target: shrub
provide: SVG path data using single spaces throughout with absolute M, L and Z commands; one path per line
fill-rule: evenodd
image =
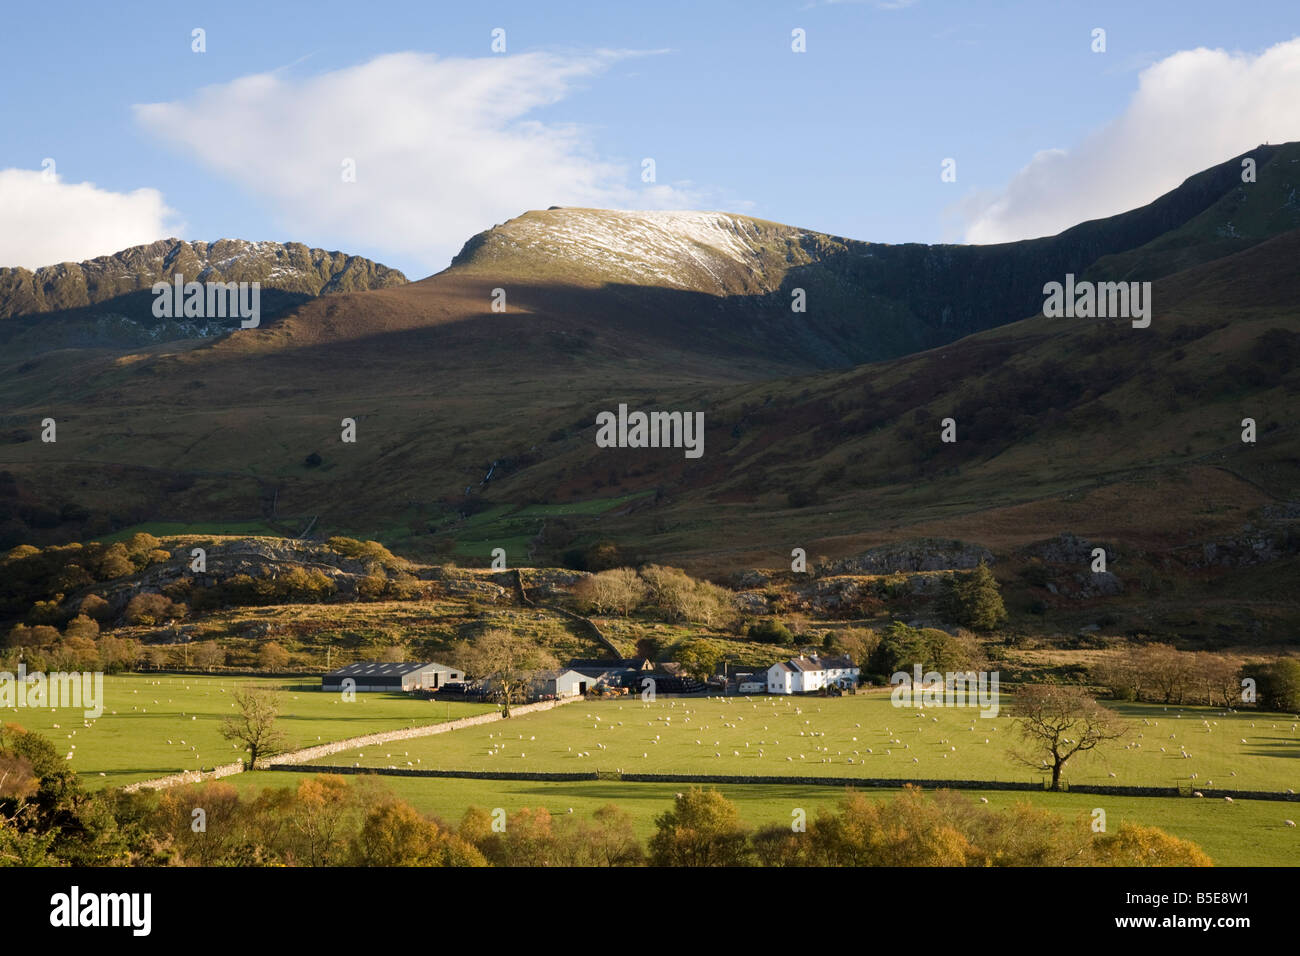
M 71 638 L 75 637 L 93 640 L 99 636 L 100 626 L 92 619 L 84 614 L 79 614 L 66 624 L 64 632 L 65 637 Z
M 788 645 L 794 642 L 795 638 L 789 629 L 782 623 L 774 619 L 766 619 L 758 623 L 750 626 L 748 630 L 748 635 L 751 640 L 772 644 Z
M 268 642 L 260 648 L 258 658 L 260 667 L 266 670 L 275 671 L 281 670 L 289 664 L 290 655 L 282 646 L 275 642 Z
M 105 620 L 109 616 L 110 605 L 104 598 L 96 594 L 91 593 L 84 597 L 79 608 L 81 614 L 99 621 Z
M 125 615 L 126 623 L 149 626 L 185 616 L 186 610 L 184 605 L 178 605 L 162 594 L 147 592 L 143 592 L 132 597 L 126 607 Z

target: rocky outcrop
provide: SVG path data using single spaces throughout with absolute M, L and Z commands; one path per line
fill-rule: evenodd
M 1114 549 L 1103 544 L 1094 543 L 1068 532 L 1064 532 L 1051 539 L 1028 546 L 1023 552 L 1026 557 L 1036 558 L 1048 564 L 1090 566 L 1093 559 L 1092 552 L 1095 547 L 1102 547 L 1106 549 L 1108 562 L 1114 561 Z
M 403 285 L 407 282 L 403 273 L 361 257 L 307 247 L 301 243 L 255 242 L 227 238 L 211 243 L 170 238 L 79 263 L 60 263 L 32 271 L 22 268 L 0 267 L 0 319 L 21 315 L 84 308 L 151 287 L 156 282 L 169 281 L 179 272 L 187 281 L 259 282 L 263 288 L 312 296 Z
M 821 576 L 852 574 L 889 574 L 897 572 L 917 572 L 965 569 L 973 569 L 982 560 L 991 566 L 995 560 L 992 552 L 985 548 L 953 540 L 919 539 L 913 541 L 873 548 L 859 555 L 830 563 L 821 570 Z
M 168 239 L 79 263 L 61 263 L 32 271 L 22 268 L 0 268 L 0 349 L 10 355 L 34 355 L 62 348 L 135 348 L 163 342 L 221 336 L 240 327 L 240 317 L 231 315 L 155 317 L 152 285 L 181 275 L 186 282 L 258 283 L 258 318 L 264 324 L 313 298 L 334 293 L 365 291 L 407 284 L 404 274 L 365 258 L 288 243 L 222 240 L 212 243 Z

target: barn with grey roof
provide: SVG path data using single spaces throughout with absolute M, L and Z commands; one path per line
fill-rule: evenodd
M 464 673 L 457 669 L 436 663 L 357 662 L 325 674 L 322 680 L 322 691 L 340 691 L 344 689 L 344 681 L 356 682 L 347 689 L 359 692 L 383 692 L 427 690 L 436 690 L 448 682 L 464 680 Z

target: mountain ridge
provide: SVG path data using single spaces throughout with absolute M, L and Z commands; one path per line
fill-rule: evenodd
M 22 267 L 0 267 L 0 319 L 86 307 L 166 281 L 179 271 L 192 281 L 259 281 L 278 290 L 315 295 L 404 284 L 408 281 L 401 272 L 360 256 L 308 247 L 302 243 L 221 239 L 212 242 L 183 240 L 171 237 L 80 262 L 63 262 L 29 270 Z
M 1160 277 L 1243 249 L 1300 226 L 1300 143 L 1260 146 L 1193 175 L 1149 203 L 1114 216 L 1083 222 L 1052 236 L 991 245 L 873 243 L 726 212 L 636 212 L 574 208 L 532 210 L 471 237 L 441 276 L 481 277 L 502 284 L 541 280 L 569 286 L 653 297 L 661 290 L 699 294 L 696 312 L 723 311 L 720 322 L 745 327 L 772 350 L 793 353 L 820 367 L 844 367 L 916 352 L 1035 314 L 1041 309 L 1044 283 L 1071 274 L 1094 281 Z M 1257 165 L 1257 182 L 1242 183 L 1242 161 L 1249 156 Z M 802 288 L 808 309 L 791 322 L 791 302 Z M 1232 220 L 1250 220 L 1242 230 Z

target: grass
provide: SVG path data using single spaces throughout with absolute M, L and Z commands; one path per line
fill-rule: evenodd
M 492 549 L 498 547 L 505 549 L 510 567 L 525 563 L 533 540 L 548 518 L 581 516 L 594 517 L 613 510 L 634 500 L 651 495 L 651 490 L 617 497 L 588 499 L 556 504 L 533 504 L 520 507 L 502 505 L 489 508 L 456 524 L 453 531 L 456 540 L 455 555 L 479 559 L 485 563 L 490 559 Z
M 1098 797 L 1094 795 L 981 791 L 993 808 L 1010 807 L 1023 800 L 1070 818 L 1089 816 L 1098 806 L 1107 812 L 1107 828 L 1113 831 L 1124 820 L 1158 827 L 1199 844 L 1220 866 L 1295 866 L 1300 859 L 1300 831 L 1285 826 L 1282 819 L 1294 816 L 1294 809 L 1271 801 L 1239 801 L 1231 805 L 1222 802 L 1181 798 Z M 653 833 L 655 817 L 669 809 L 682 784 L 638 783 L 615 781 L 547 782 L 383 777 L 383 784 L 394 794 L 423 812 L 455 825 L 470 805 L 488 808 L 502 807 L 510 813 L 524 807 L 545 807 L 553 814 L 566 814 L 571 806 L 575 814 L 586 815 L 612 802 L 631 815 L 638 835 L 644 840 Z M 803 808 L 811 818 L 819 807 L 831 808 L 846 792 L 833 786 L 756 784 L 752 785 L 721 785 L 716 788 L 738 805 L 741 818 L 751 826 L 790 822 L 794 808 Z M 229 779 L 242 789 L 294 787 L 306 774 L 295 772 L 259 772 Z M 869 796 L 885 798 L 896 791 L 870 789 Z
M 280 536 L 280 532 L 260 520 L 211 522 L 193 524 L 178 522 L 149 522 L 133 525 L 108 535 L 100 536 L 96 539 L 106 543 L 129 540 L 136 533 L 146 533 L 159 537 L 189 535 L 244 536 Z
M 408 759 L 427 769 L 530 771 L 603 771 L 882 778 L 1037 781 L 1043 776 L 1015 762 L 1008 753 L 1019 741 L 1013 719 L 1003 715 L 983 719 L 972 709 L 895 709 L 884 691 L 843 698 L 730 698 L 659 700 L 649 704 L 636 698 L 578 703 L 496 725 L 410 742 Z M 1121 744 L 1076 758 L 1066 767 L 1068 783 L 1283 791 L 1296 785 L 1300 758 L 1300 730 L 1294 717 L 1254 713 L 1230 714 L 1217 709 L 1117 703 L 1132 732 Z M 316 762 L 383 768 L 393 763 L 380 752 L 362 749 Z
M 318 681 L 234 677 L 130 674 L 105 676 L 103 714 L 97 719 L 84 719 L 82 708 L 44 709 L 12 708 L 0 709 L 0 718 L 42 734 L 74 756 L 68 762 L 89 789 L 127 784 L 184 770 L 207 769 L 236 760 L 241 754 L 219 734 L 222 718 L 234 712 L 230 695 L 235 688 L 250 684 L 282 690 L 282 715 L 278 723 L 291 747 L 298 748 L 370 733 L 440 722 L 490 711 L 492 705 L 422 701 L 402 694 L 358 694 L 355 703 L 344 703 L 339 695 L 321 693 Z

